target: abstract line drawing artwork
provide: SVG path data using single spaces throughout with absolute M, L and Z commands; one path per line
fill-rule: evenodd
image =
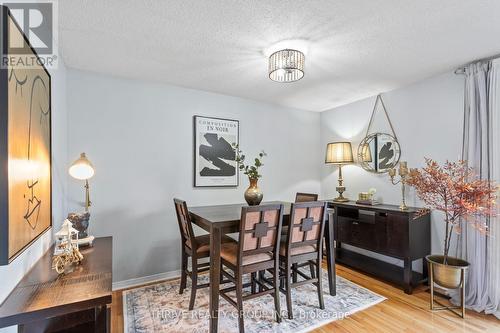
M 26 151 L 28 164 L 37 163 L 33 156 L 35 155 L 39 139 L 33 134 L 32 130 L 37 127 L 41 127 L 44 135 L 50 132 L 49 120 L 50 114 L 49 92 L 48 88 L 42 77 L 38 75 L 33 79 L 29 101 L 29 114 L 28 137 Z M 38 174 L 33 173 L 31 177 L 37 177 L 27 180 L 26 185 L 27 194 L 23 195 L 26 200 L 26 212 L 23 217 L 30 227 L 34 230 L 36 229 L 40 215 L 40 211 L 42 203 L 41 199 L 36 195 L 39 184 Z
M 0 140 L 0 159 L 2 163 L 1 172 L 8 175 L 7 179 L 0 179 L 1 198 L 0 203 L 0 264 L 8 264 L 41 235 L 52 226 L 51 151 L 51 78 L 47 70 L 39 62 L 28 66 L 10 65 L 0 68 L 0 134 L 5 140 Z M 29 56 L 38 57 L 8 11 L 2 6 L 2 36 L 9 40 L 14 39 L 23 42 Z
M 195 116 L 194 121 L 194 187 L 238 186 L 238 172 L 235 152 L 232 147 L 232 143 L 239 143 L 239 122 L 236 120 Z

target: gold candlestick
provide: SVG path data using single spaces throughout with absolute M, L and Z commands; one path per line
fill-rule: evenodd
M 406 185 L 406 181 L 409 173 L 407 165 L 407 162 L 403 161 L 399 163 L 399 173 L 400 179 L 396 181 L 395 182 L 396 173 L 396 169 L 393 169 L 395 168 L 389 170 L 389 175 L 391 179 L 391 183 L 394 185 L 401 184 L 402 200 L 402 202 L 400 206 L 399 205 L 400 210 L 404 211 L 408 210 L 405 199 Z

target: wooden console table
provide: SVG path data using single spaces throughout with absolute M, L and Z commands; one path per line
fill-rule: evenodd
M 112 237 L 95 238 L 93 247 L 83 248 L 81 251 L 84 256 L 82 264 L 74 267 L 74 272 L 59 276 L 51 267 L 53 247 L 41 258 L 19 283 L 0 307 L 0 328 L 19 324 L 18 332 L 109 332 L 110 312 L 108 306 L 112 301 Z
M 336 242 L 336 262 L 358 269 L 386 280 L 403 286 L 405 293 L 411 294 L 413 287 L 427 279 L 427 265 L 424 257 L 430 253 L 430 214 L 414 219 L 417 208 L 410 208 L 406 211 L 401 211 L 397 205 L 359 205 L 353 202 L 342 203 L 330 202 L 330 206 L 334 208 L 334 238 Z M 403 260 L 404 267 L 398 266 L 357 253 L 341 247 L 342 243 L 394 258 Z M 423 259 L 423 274 L 413 271 L 412 262 L 418 259 Z

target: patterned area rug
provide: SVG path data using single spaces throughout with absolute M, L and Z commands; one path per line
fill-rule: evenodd
M 369 290 L 355 284 L 337 275 L 337 293 L 335 297 L 328 295 L 328 280 L 326 270 L 323 275 L 325 310 L 319 309 L 316 288 L 312 283 L 292 289 L 294 320 L 289 320 L 287 316 L 286 301 L 284 294 L 280 293 L 281 301 L 282 323 L 278 324 L 274 319 L 274 302 L 272 296 L 268 295 L 244 302 L 245 324 L 245 332 L 252 333 L 306 332 L 364 309 L 383 301 L 385 298 Z M 124 316 L 125 333 L 142 332 L 168 332 L 197 333 L 208 332 L 208 321 L 209 317 L 208 304 L 208 288 L 198 290 L 194 311 L 188 311 L 190 292 L 190 280 L 188 277 L 188 287 L 181 296 L 178 292 L 180 280 L 173 280 L 129 290 L 123 292 Z M 237 310 L 225 300 L 220 297 L 219 326 L 220 333 L 238 332 Z M 199 283 L 208 283 L 208 276 L 204 275 L 199 277 Z

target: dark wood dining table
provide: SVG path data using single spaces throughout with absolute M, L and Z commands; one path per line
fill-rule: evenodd
M 247 204 L 230 204 L 226 205 L 214 205 L 210 206 L 188 207 L 192 222 L 210 233 L 210 249 L 211 253 L 210 280 L 209 304 L 210 324 L 209 332 L 213 333 L 217 332 L 218 328 L 219 290 L 220 284 L 221 262 L 220 256 L 222 235 L 239 232 L 240 227 L 241 209 Z M 325 235 L 329 291 L 332 296 L 336 296 L 336 287 L 335 262 L 333 244 L 333 222 L 330 218 L 325 228 Z M 262 205 L 282 203 L 284 205 L 283 224 L 287 225 L 289 222 L 291 203 L 287 202 L 274 201 L 262 203 Z

